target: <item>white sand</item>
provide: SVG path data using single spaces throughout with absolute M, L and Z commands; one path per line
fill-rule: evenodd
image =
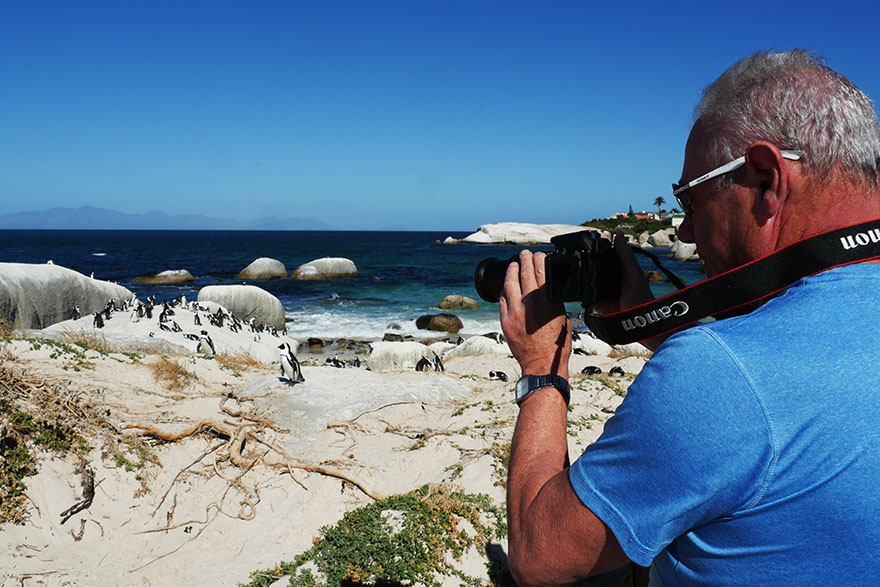
M 496 484 L 500 461 L 491 454 L 494 443 L 509 444 L 517 412 L 510 389 L 519 374 L 514 360 L 506 355 L 449 357 L 445 373 L 373 373 L 365 370 L 304 367 L 305 383 L 293 386 L 278 381 L 277 364 L 234 372 L 220 367 L 216 360 L 187 353 L 175 359 L 195 375 L 195 381 L 181 391 L 171 391 L 155 380 L 149 366 L 161 357 L 147 354 L 134 363 L 127 355 L 86 352 L 91 369 L 49 346 L 17 340 L 6 345 L 4 365 L 58 396 L 57 409 L 82 418 L 92 449 L 87 458 L 97 484 L 92 505 L 60 525 L 60 514 L 83 495 L 75 457 L 43 456 L 38 475 L 28 478 L 29 520 L 20 526 L 7 524 L 0 529 L 1 585 L 234 585 L 248 580 L 249 572 L 270 567 L 307 549 L 322 526 L 335 523 L 345 511 L 370 503 L 373 498 L 410 491 L 426 483 L 452 483 L 468 492 L 488 494 L 499 506 L 504 504 L 504 489 Z M 570 442 L 572 459 L 600 434 L 602 424 L 622 398 L 598 379 L 574 377 Z M 640 370 L 646 359 L 572 356 L 572 374 L 591 363 L 607 370 L 619 364 L 631 375 Z M 131 472 L 117 466 L 114 453 L 136 463 L 139 457 L 122 442 L 125 435 L 147 442 L 153 461 Z M 144 432 L 183 433 L 200 423 L 210 423 L 199 432 L 173 442 L 160 442 Z M 482 554 L 473 552 L 461 562 L 466 572 L 487 578 Z M 488 380 L 489 370 L 505 370 L 509 383 Z M 262 344 L 268 357 L 278 338 Z M 632 377 L 616 379 L 624 390 Z M 89 328 L 82 320 L 70 329 Z M 116 336 L 112 328 L 106 331 L 108 341 Z

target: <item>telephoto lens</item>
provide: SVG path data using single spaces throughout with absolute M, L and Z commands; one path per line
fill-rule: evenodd
M 482 260 L 476 267 L 474 277 L 474 282 L 477 293 L 484 301 L 495 303 L 499 302 L 505 279 L 508 266 L 513 262 L 517 262 L 518 256 L 515 255 L 507 259 L 500 259 L 493 257 Z

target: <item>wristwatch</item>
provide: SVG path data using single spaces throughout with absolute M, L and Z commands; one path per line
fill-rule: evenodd
M 558 375 L 524 375 L 517 381 L 514 389 L 516 402 L 519 406 L 524 399 L 537 390 L 550 387 L 555 387 L 561 394 L 567 407 L 569 403 L 570 397 L 569 385 L 566 379 Z

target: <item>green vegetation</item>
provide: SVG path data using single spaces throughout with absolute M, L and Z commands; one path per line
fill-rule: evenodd
M 3 386 L 0 391 L 3 395 L 0 399 L 0 523 L 22 523 L 26 518 L 25 478 L 37 474 L 37 461 L 34 452 L 35 446 L 54 452 L 65 452 L 72 451 L 81 455 L 86 454 L 90 449 L 86 441 L 71 428 L 59 421 L 46 421 L 35 418 L 32 414 L 15 408 L 12 403 L 9 390 Z
M 67 343 L 45 338 L 32 338 L 28 340 L 32 350 L 40 350 L 44 345 L 52 348 L 50 359 L 62 359 L 62 366 L 65 370 L 70 369 L 78 372 L 87 369 L 94 369 L 94 363 L 88 359 L 84 351 L 85 347 L 79 344 L 72 345 Z
M 630 217 L 619 217 L 599 219 L 594 218 L 590 221 L 582 223 L 583 226 L 611 231 L 618 231 L 637 236 L 643 232 L 653 233 L 659 230 L 670 228 L 671 224 L 671 219 L 656 220 L 629 218 Z
M 279 563 L 275 568 L 251 573 L 251 581 L 246 587 L 266 587 L 286 575 L 290 576 L 289 584 L 293 586 L 340 585 L 416 585 L 439 586 L 441 576 L 455 576 L 465 585 L 481 585 L 481 580 L 454 568 L 449 559 L 459 560 L 470 547 L 481 548 L 490 541 L 506 535 L 505 513 L 485 495 L 468 494 L 428 485 L 407 494 L 394 496 L 347 513 L 336 525 L 322 528 L 312 547 L 289 562 Z

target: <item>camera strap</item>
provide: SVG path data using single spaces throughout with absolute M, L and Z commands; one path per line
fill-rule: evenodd
M 597 337 L 612 344 L 625 344 L 673 332 L 710 316 L 719 319 L 748 312 L 748 306 L 778 293 L 801 279 L 832 268 L 880 258 L 880 218 L 872 221 L 833 230 L 795 242 L 770 254 L 650 302 L 622 311 L 605 315 L 592 314 L 585 316 L 585 322 Z

